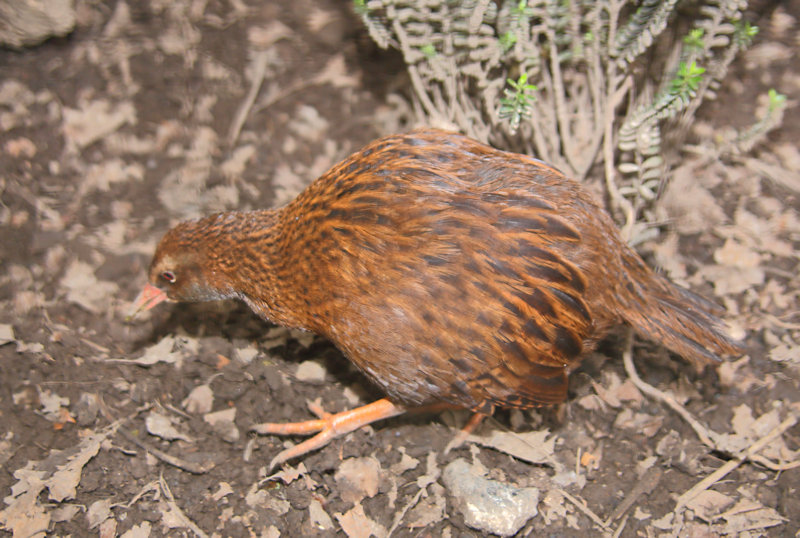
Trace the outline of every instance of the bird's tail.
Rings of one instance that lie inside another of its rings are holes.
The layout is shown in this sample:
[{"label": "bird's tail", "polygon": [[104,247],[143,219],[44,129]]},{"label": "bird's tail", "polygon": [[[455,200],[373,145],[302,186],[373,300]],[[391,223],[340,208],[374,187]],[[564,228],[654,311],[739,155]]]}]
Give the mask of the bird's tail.
[{"label": "bird's tail", "polygon": [[635,283],[635,298],[620,314],[640,335],[659,342],[672,351],[686,358],[700,363],[719,362],[722,356],[742,354],[743,346],[728,334],[724,323],[719,317],[724,313],[724,309],[708,300],[670,281],[661,275],[646,268],[640,258],[631,251],[631,256],[625,256],[625,262],[631,272],[642,276],[642,279],[632,279]]}]

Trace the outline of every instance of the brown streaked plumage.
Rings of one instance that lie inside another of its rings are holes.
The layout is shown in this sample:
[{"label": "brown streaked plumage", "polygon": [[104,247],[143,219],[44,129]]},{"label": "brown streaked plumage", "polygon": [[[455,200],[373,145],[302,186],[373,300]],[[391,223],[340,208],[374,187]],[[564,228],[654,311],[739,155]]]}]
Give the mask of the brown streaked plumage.
[{"label": "brown streaked plumage", "polygon": [[[553,168],[530,157],[500,151],[459,135],[431,129],[379,139],[328,171],[285,207],[275,210],[224,213],[180,224],[167,233],[157,248],[139,308],[149,308],[166,298],[189,302],[239,297],[263,318],[282,325],[307,329],[327,337],[391,398],[368,411],[371,419],[390,416],[410,407],[444,403],[488,414],[496,407],[526,408],[564,401],[568,374],[613,326],[624,323],[691,361],[706,362],[741,351],[722,331],[718,307],[651,271],[636,253],[623,242],[611,220],[582,187]],[[324,430],[323,440],[278,458],[278,462],[320,445],[347,428],[331,427],[330,416],[299,429],[269,425],[263,431],[290,433]]]}]

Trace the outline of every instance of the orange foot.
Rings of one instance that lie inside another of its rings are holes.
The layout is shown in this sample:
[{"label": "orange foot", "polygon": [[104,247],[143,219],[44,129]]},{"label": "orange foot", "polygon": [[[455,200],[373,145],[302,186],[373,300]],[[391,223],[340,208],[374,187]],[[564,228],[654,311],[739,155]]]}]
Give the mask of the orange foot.
[{"label": "orange foot", "polygon": [[309,403],[309,409],[320,419],[293,423],[264,423],[253,426],[250,430],[260,434],[295,435],[307,435],[312,433],[319,432],[311,438],[299,444],[280,452],[270,463],[270,469],[288,460],[322,447],[334,439],[376,421],[392,417],[406,412],[405,408],[395,405],[385,398],[355,409],[334,414],[327,413],[317,404]]}]

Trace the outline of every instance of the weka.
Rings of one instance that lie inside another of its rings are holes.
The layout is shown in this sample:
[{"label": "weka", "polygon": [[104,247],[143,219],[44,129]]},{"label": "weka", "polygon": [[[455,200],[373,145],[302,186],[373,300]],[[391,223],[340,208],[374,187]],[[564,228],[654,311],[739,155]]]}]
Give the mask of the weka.
[{"label": "weka", "polygon": [[620,236],[608,214],[595,203],[581,185],[532,157],[500,151],[454,133],[429,129],[379,139],[332,168],[285,207],[275,210],[221,213],[177,225],[161,239],[150,267],[149,282],[134,306],[142,311],[164,300],[199,301],[239,298],[264,319],[284,326],[307,329],[328,338],[390,397],[362,408],[302,423],[262,425],[258,431],[285,434],[322,433],[276,456],[275,464],[319,447],[338,435],[415,407],[438,403],[471,409],[480,416],[491,414],[495,407],[527,408],[564,401],[567,391],[567,376],[613,325],[627,323],[640,334],[693,361],[708,362],[741,350],[723,331],[718,307],[650,270]]}]

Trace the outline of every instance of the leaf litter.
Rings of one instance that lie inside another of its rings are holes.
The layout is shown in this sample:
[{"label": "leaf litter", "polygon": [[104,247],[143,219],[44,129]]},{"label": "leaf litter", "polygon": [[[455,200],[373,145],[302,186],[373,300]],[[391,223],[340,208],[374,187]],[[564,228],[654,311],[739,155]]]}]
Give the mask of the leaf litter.
[{"label": "leaf litter", "polygon": [[[160,35],[137,34],[135,42],[129,39],[130,28],[137,28],[136,19],[125,13],[127,2],[117,2],[113,21],[106,25],[104,34],[125,46],[113,47],[94,44],[73,55],[74,62],[91,62],[108,80],[111,95],[102,95],[88,80],[75,97],[61,92],[56,95],[46,91],[35,93],[26,85],[10,78],[0,83],[0,127],[6,130],[39,122],[52,126],[69,155],[64,159],[33,138],[33,150],[20,135],[3,145],[15,159],[38,160],[42,170],[50,168],[53,182],[72,180],[66,174],[76,171],[80,179],[67,186],[64,191],[28,188],[7,191],[14,195],[33,201],[31,217],[38,216],[36,236],[57,232],[57,244],[46,249],[51,259],[24,260],[20,265],[31,268],[30,275],[17,281],[26,284],[14,298],[17,318],[0,324],[0,344],[16,342],[18,347],[5,346],[9,359],[39,372],[42,366],[62,358],[59,348],[67,345],[35,334],[30,319],[44,317],[42,323],[52,330],[51,317],[67,324],[67,336],[73,327],[57,308],[56,297],[62,297],[78,307],[96,319],[89,332],[80,332],[80,336],[114,351],[106,353],[122,360],[108,359],[109,366],[103,372],[112,377],[97,393],[102,396],[138,397],[138,388],[166,373],[165,380],[174,381],[179,376],[191,376],[186,390],[160,387],[147,394],[148,402],[157,396],[183,403],[188,413],[204,418],[213,411],[215,400],[232,406],[222,411],[223,424],[234,425],[234,414],[239,413],[239,420],[250,421],[253,417],[233,394],[215,395],[211,389],[211,373],[197,375],[195,362],[199,356],[224,356],[236,358],[223,369],[239,368],[258,380],[259,396],[272,404],[287,405],[275,392],[278,385],[285,391],[298,391],[300,406],[309,393],[315,394],[338,381],[339,372],[333,371],[315,374],[323,383],[303,393],[294,379],[291,387],[282,381],[273,384],[269,377],[274,373],[282,379],[303,361],[316,359],[313,334],[296,335],[284,329],[266,329],[244,346],[238,340],[232,348],[218,349],[202,325],[193,337],[161,336],[155,344],[133,353],[122,352],[117,343],[125,341],[114,321],[102,318],[113,304],[127,295],[126,278],[141,280],[142,267],[132,268],[131,272],[113,279],[98,270],[111,256],[126,252],[137,253],[146,259],[166,221],[230,207],[262,204],[263,182],[277,185],[277,202],[286,200],[349,150],[336,128],[340,120],[318,103],[311,91],[303,92],[298,104],[293,98],[302,88],[325,84],[325,92],[337,88],[347,89],[337,98],[339,103],[362,98],[358,73],[349,69],[342,53],[331,55],[318,73],[303,73],[288,84],[279,79],[292,64],[282,45],[294,46],[297,33],[288,20],[283,23],[257,13],[247,14],[253,19],[246,32],[255,49],[271,47],[267,62],[273,92],[263,89],[243,127],[240,145],[227,148],[218,140],[225,132],[217,124],[221,111],[234,110],[242,97],[239,86],[245,78],[236,63],[207,53],[197,54],[204,42],[198,40],[208,24],[220,31],[233,21],[244,20],[235,8],[223,13],[193,13],[203,2],[177,2],[171,7],[157,1],[149,8],[174,27]],[[796,388],[795,378],[785,379],[796,372],[797,326],[797,279],[792,274],[797,262],[798,219],[794,210],[762,185],[767,181],[790,192],[799,192],[797,144],[777,143],[754,159],[744,159],[738,171],[731,171],[732,165],[708,164],[687,161],[685,170],[677,172],[677,189],[663,200],[666,219],[674,223],[675,233],[663,236],[665,242],[652,248],[656,259],[666,272],[695,287],[713,290],[741,325],[749,330],[748,340],[760,343],[758,335],[764,334],[765,351],[753,350],[751,356],[718,365],[720,380],[720,409],[736,407],[723,403],[746,398],[747,406],[736,408],[725,438],[730,450],[747,448],[762,439],[765,431],[778,425],[787,415],[791,397],[785,397],[786,406],[777,409],[764,404],[764,393],[778,389],[787,382]],[[607,480],[612,488],[615,483],[611,463],[618,449],[616,438],[628,439],[637,433],[637,421],[661,416],[628,380],[620,382],[619,370],[607,370],[576,400],[575,415],[553,430],[554,435],[530,433],[522,437],[528,444],[543,443],[544,449],[535,450],[508,440],[493,440],[479,446],[513,456],[517,465],[524,461],[540,461],[523,468],[546,470],[553,482],[567,489],[576,504],[553,487],[546,487],[539,506],[540,514],[530,522],[536,531],[542,531],[547,523],[557,532],[588,527],[585,510],[601,503],[583,491],[587,501],[577,509],[582,500],[575,496],[584,488],[581,482],[560,479],[574,473],[563,454],[570,451],[581,473],[595,473],[594,481]],[[417,528],[429,533],[460,531],[464,527],[446,522],[446,491],[440,484],[438,456],[443,466],[449,459],[428,449],[428,458],[416,452],[409,453],[417,440],[428,441],[427,429],[425,435],[392,441],[395,450],[384,453],[365,449],[363,453],[379,462],[383,483],[373,497],[367,496],[353,507],[343,505],[338,492],[325,489],[342,464],[307,471],[302,462],[273,476],[287,487],[303,487],[306,494],[316,496],[307,507],[307,517],[319,528],[332,532],[339,526],[355,533],[367,530],[389,533],[402,527]],[[731,478],[719,487],[734,504],[716,504],[705,498],[714,489],[705,489],[698,497],[706,508],[705,516],[711,518],[714,533],[749,532],[755,534],[769,528],[768,524],[787,525],[773,506],[765,506],[753,500],[752,491],[741,491],[729,486],[731,480],[754,483],[763,488],[770,487],[756,474],[764,469],[756,463],[741,467],[742,477]],[[185,95],[182,89],[155,87],[156,91],[175,98],[169,106],[180,112],[157,110],[158,119],[154,123],[147,104],[138,99],[145,87],[138,72],[128,69],[144,51],[154,49],[184,66],[198,65],[194,76],[204,79],[202,84],[195,84],[198,95]],[[709,473],[707,451],[699,442],[676,425],[668,415],[663,425],[646,444],[657,463],[677,473],[692,466],[696,473]],[[47,428],[65,418],[64,413],[77,415],[78,392],[67,386],[57,388],[36,383],[23,395],[18,385],[11,391],[15,396],[9,404],[38,413]],[[154,481],[145,494],[160,502],[158,515],[164,523],[128,519],[123,528],[123,519],[118,520],[122,536],[145,536],[162,532],[171,525],[191,529],[191,522],[170,506],[164,487]],[[669,512],[662,497],[646,505],[641,498],[630,513],[654,524],[647,532],[661,527],[676,535],[682,529],[697,528],[687,515]],[[53,507],[41,505],[36,501],[31,504],[31,528],[40,528],[47,517],[51,524],[58,519],[76,516],[75,507],[66,498]],[[796,437],[789,434],[776,439],[763,448],[763,455],[774,462],[790,463],[797,453]],[[247,487],[232,480],[228,488],[218,490],[233,504],[224,506],[226,521],[249,521],[234,499],[246,497]],[[599,442],[577,453],[569,435],[584,427],[585,422],[602,435]],[[269,511],[296,510],[292,505],[269,499],[278,495],[268,486],[253,493],[256,507],[266,506]],[[0,460],[18,451],[18,443],[31,443],[22,430],[0,442]],[[98,532],[103,536],[117,535],[117,521],[112,514],[104,520],[104,500],[92,525],[99,521]],[[664,382],[685,406],[707,399],[695,391],[683,391],[678,383]],[[282,364],[278,357],[289,347],[297,347],[299,342],[301,360],[269,370],[261,370],[264,364]],[[119,196],[130,198],[128,210],[118,205],[112,216],[119,222],[109,221],[105,208],[95,205],[97,199],[104,203]],[[742,198],[732,209],[729,201],[717,195],[729,180]],[[393,492],[391,506],[398,505],[397,520],[374,508]],[[703,258],[685,246],[686,240],[708,250],[713,262],[709,267],[696,260]],[[281,535],[276,523],[248,529],[266,536]],[[717,410],[712,407],[699,414],[701,418],[721,425]],[[317,26],[328,24],[328,13],[317,13],[308,20]],[[208,521],[199,508],[186,506],[187,515]],[[265,122],[270,122],[274,140],[262,141]],[[213,444],[219,452],[242,450],[241,443],[229,447]],[[642,476],[638,464],[633,478],[631,469],[622,471],[633,481]],[[152,480],[152,472],[163,468],[154,463],[147,468],[146,480]],[[3,223],[26,223],[26,217],[19,214]],[[693,505],[694,500],[685,506],[699,518],[700,504]],[[74,216],[63,210],[74,203],[78,211]],[[300,129],[293,133],[290,128],[295,115]],[[34,402],[42,401],[42,407],[24,404],[29,397]],[[362,380],[348,381],[347,388],[364,384]],[[510,473],[506,464],[497,464],[501,472]],[[138,196],[145,189],[155,200]],[[253,177],[254,170],[260,170],[267,177]],[[381,121],[398,123],[396,115]],[[394,454],[397,458],[390,464],[386,454]],[[3,342],[3,327],[11,331]],[[766,367],[763,360],[765,356],[774,364]],[[275,96],[281,99],[280,106],[273,106]],[[758,61],[762,61],[769,49],[764,49]],[[211,533],[213,523],[201,531]],[[393,426],[389,426],[381,434],[391,433]],[[694,461],[680,461],[681,454]],[[284,156],[279,153],[285,148],[291,148]],[[24,475],[35,484],[34,475]],[[66,234],[75,239],[70,242],[65,241]],[[637,462],[643,467],[648,457]],[[188,489],[179,493],[189,497]],[[79,219],[76,225],[67,219]],[[124,88],[126,80],[134,83]],[[662,450],[653,449],[657,442]],[[26,469],[17,463],[18,471]],[[195,395],[191,387],[200,389]],[[269,117],[260,114],[265,109]]]}]

